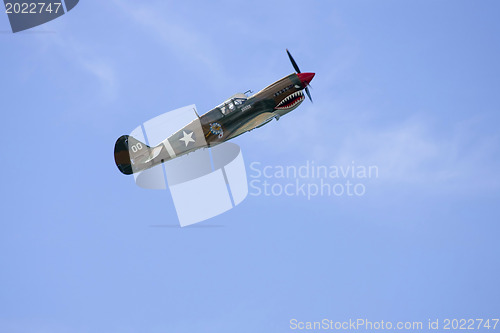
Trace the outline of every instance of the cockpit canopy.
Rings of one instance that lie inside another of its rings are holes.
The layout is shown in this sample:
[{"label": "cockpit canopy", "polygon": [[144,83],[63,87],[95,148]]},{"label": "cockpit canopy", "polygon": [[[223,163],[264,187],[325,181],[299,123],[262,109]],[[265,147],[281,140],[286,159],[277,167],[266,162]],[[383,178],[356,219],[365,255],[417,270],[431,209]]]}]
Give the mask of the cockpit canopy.
[{"label": "cockpit canopy", "polygon": [[216,107],[224,115],[226,115],[232,112],[237,108],[235,107],[242,105],[248,98],[245,94],[241,93],[237,93],[232,96],[227,100]]}]

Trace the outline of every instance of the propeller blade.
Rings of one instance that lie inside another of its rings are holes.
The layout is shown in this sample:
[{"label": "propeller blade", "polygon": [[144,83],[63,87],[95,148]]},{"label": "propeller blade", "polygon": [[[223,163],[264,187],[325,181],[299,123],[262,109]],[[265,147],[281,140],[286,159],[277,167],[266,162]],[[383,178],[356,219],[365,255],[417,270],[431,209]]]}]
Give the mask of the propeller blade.
[{"label": "propeller blade", "polygon": [[[309,81],[314,77],[314,73],[306,73],[301,75],[305,75],[303,83],[305,86],[305,90],[308,97],[311,102],[313,102],[312,99],[308,86],[310,86]],[[298,66],[288,49],[286,49],[286,51],[291,62],[297,74],[299,74],[302,73],[301,72]],[[307,78],[307,79],[305,78],[306,76]],[[300,79],[300,74],[299,76]]]},{"label": "propeller blade", "polygon": [[301,73],[301,72],[297,64],[288,50],[287,48],[286,51],[292,64],[294,68],[297,73]]},{"label": "propeller blade", "polygon": [[307,86],[305,89],[307,95],[311,102],[313,102],[310,94],[309,89]]}]

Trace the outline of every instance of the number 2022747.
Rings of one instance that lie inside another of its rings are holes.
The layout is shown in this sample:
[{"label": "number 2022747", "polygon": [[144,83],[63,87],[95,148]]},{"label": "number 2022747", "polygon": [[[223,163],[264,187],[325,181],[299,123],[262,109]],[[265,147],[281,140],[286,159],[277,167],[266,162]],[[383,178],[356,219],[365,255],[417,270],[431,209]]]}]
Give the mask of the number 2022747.
[{"label": "number 2022747", "polygon": [[61,8],[62,3],[49,3],[39,2],[37,3],[5,3],[6,9],[6,14],[36,14],[49,13],[53,13],[57,14]]}]

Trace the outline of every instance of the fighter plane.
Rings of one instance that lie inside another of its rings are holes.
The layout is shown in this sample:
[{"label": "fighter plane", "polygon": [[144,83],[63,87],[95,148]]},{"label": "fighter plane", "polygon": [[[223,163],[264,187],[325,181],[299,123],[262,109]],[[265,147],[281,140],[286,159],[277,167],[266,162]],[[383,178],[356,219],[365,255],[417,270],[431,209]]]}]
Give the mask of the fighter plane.
[{"label": "fighter plane", "polygon": [[219,105],[191,122],[168,137],[155,147],[151,147],[131,136],[123,135],[116,141],[114,151],[115,162],[119,170],[124,174],[128,175],[148,169],[172,159],[189,153],[199,149],[213,146],[234,138],[244,133],[260,127],[274,119],[278,119],[296,108],[305,100],[304,89],[308,97],[312,101],[308,85],[316,74],[310,72],[302,73],[294,59],[287,48],[288,56],[296,72],[285,77],[273,83],[251,96],[241,93],[237,93]]}]

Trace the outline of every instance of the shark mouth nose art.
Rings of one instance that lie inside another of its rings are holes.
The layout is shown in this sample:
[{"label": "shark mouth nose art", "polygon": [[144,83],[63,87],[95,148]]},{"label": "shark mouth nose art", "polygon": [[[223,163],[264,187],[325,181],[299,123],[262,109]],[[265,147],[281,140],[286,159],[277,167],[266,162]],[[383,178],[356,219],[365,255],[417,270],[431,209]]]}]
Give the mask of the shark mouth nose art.
[{"label": "shark mouth nose art", "polygon": [[275,109],[278,109],[283,110],[292,108],[296,106],[302,102],[305,98],[303,93],[302,91],[298,91],[288,96],[277,105]]}]

